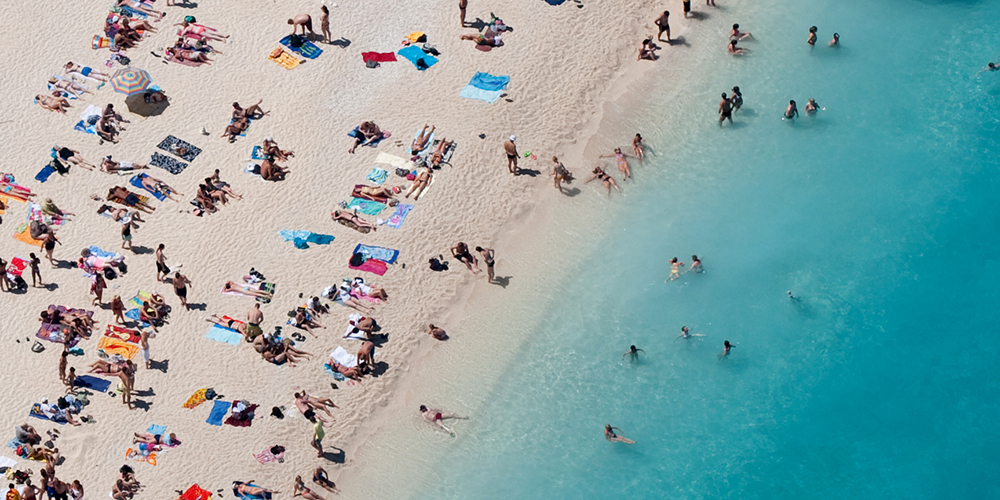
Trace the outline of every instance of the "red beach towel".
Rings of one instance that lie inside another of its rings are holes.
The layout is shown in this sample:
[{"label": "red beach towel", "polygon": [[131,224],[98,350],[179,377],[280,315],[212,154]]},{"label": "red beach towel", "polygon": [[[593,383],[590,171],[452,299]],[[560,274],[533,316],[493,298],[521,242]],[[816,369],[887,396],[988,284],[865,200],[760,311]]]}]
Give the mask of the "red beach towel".
[{"label": "red beach towel", "polygon": [[362,53],[364,62],[372,61],[381,62],[393,62],[397,61],[395,53],[391,52],[387,53],[367,52]]}]

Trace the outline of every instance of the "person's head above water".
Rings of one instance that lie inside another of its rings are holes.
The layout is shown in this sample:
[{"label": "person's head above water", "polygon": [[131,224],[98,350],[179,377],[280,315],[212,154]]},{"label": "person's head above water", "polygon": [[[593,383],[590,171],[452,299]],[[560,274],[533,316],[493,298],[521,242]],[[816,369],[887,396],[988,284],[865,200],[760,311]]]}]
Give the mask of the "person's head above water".
[{"label": "person's head above water", "polygon": [[796,104],[797,103],[793,100],[790,100],[789,103],[791,106],[795,106]]},{"label": "person's head above water", "polygon": [[630,351],[632,352],[636,352],[637,349],[635,345],[631,345],[630,347]]},{"label": "person's head above water", "polygon": [[727,98],[727,93],[723,92],[721,95],[722,100],[723,99],[727,99],[728,97]]},{"label": "person's head above water", "polygon": [[739,29],[739,25],[738,23],[734,23],[732,26],[732,27],[734,30],[738,30]]},{"label": "person's head above water", "polygon": [[724,346],[727,348],[735,347],[727,340],[725,341],[724,342]]}]

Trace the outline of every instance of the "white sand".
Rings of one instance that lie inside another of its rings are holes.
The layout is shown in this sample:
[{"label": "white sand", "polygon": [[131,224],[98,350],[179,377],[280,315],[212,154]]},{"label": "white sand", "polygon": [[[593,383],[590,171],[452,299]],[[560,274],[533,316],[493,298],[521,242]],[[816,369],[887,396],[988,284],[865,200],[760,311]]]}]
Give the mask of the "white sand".
[{"label": "white sand", "polygon": [[[259,484],[287,492],[295,475],[309,476],[318,464],[350,484],[351,469],[314,456],[309,425],[295,413],[281,421],[267,415],[272,406],[290,405],[296,387],[333,398],[341,408],[323,443],[347,450],[334,459],[352,463],[360,431],[372,418],[413,419],[415,414],[398,402],[391,416],[379,412],[395,398],[397,384],[420,359],[419,354],[440,345],[425,334],[426,324],[459,316],[448,312],[473,284],[473,276],[453,259],[450,273],[429,272],[426,259],[444,252],[456,241],[497,247],[499,274],[518,248],[494,237],[511,224],[523,224],[534,203],[536,189],[552,198],[549,156],[568,154],[567,166],[584,178],[577,133],[596,118],[616,76],[632,65],[639,39],[652,31],[653,7],[621,1],[550,6],[540,0],[505,6],[470,2],[469,21],[497,12],[513,29],[506,46],[484,54],[463,40],[454,1],[342,3],[330,13],[333,35],[351,40],[347,47],[321,45],[325,54],[289,72],[265,58],[288,31],[285,19],[298,12],[310,12],[319,29],[319,4],[300,2],[298,9],[258,0],[183,8],[161,6],[168,14],[159,32],[128,53],[134,67],[145,68],[172,99],[164,114],[144,120],[132,114],[118,145],[99,145],[96,137],[71,130],[84,106],[111,102],[124,113],[124,97],[107,86],[76,102],[66,116],[42,110],[30,100],[68,59],[99,68],[108,51],[91,51],[89,38],[100,32],[107,2],[85,4],[18,2],[9,10],[9,39],[23,41],[0,49],[8,64],[0,102],[6,113],[0,125],[8,166],[19,182],[80,216],[60,229],[56,258],[74,261],[80,249],[93,244],[112,251],[120,245],[119,226],[94,213],[99,204],[88,198],[128,179],[79,169],[41,185],[33,179],[54,143],[80,150],[91,163],[110,153],[118,160],[146,162],[159,141],[171,133],[205,150],[180,176],[153,167],[150,172],[192,197],[198,182],[216,168],[243,198],[202,219],[189,215],[187,202],[152,202],[158,209],[135,235],[134,244],[152,249],[165,242],[167,258],[194,282],[188,296],[205,310],[182,311],[168,284],[155,283],[153,254],[128,255],[129,274],[111,282],[105,300],[118,293],[126,300],[139,290],[163,292],[175,310],[152,344],[152,358],[168,365],[166,372],[140,369],[136,384],[149,408],[131,411],[100,393],[84,411],[98,422],[74,428],[26,418],[31,403],[63,393],[56,372],[59,348],[51,343],[41,355],[30,352],[38,312],[51,303],[87,308],[89,284],[78,269],[41,267],[45,281],[59,284],[54,290],[30,289],[26,295],[0,294],[0,309],[6,312],[1,341],[10,346],[0,414],[10,427],[26,420],[42,432],[57,426],[64,436],[55,443],[67,458],[56,474],[66,482],[79,478],[91,495],[102,497],[114,480],[132,436],[156,422],[177,433],[185,444],[160,454],[158,466],[132,463],[146,487],[141,498],[166,498],[196,482],[214,491],[236,480],[256,479]],[[253,300],[218,294],[225,280],[237,280],[253,266],[279,285],[273,303],[263,306],[265,332],[284,324],[284,313],[331,283],[359,274],[346,268],[351,249],[359,242],[401,249],[400,263],[381,278],[364,273],[366,279],[385,287],[392,298],[374,313],[390,338],[377,357],[389,365],[385,375],[333,391],[321,360],[339,344],[354,353],[359,343],[339,339],[350,310],[338,307],[319,321],[330,327],[301,345],[317,358],[294,368],[269,365],[246,345],[233,347],[208,340],[205,318],[214,313],[242,317]],[[362,235],[330,221],[329,214],[369,172],[379,151],[402,156],[413,133],[426,122],[437,125],[437,136],[456,140],[460,148],[401,227]],[[212,65],[196,68],[163,63],[149,53],[173,42],[171,25],[186,14],[231,35]],[[213,387],[228,400],[247,399],[262,406],[252,428],[206,425],[211,402],[189,411],[180,405],[200,387]],[[422,30],[442,53],[440,63],[423,73],[403,59],[372,70],[364,66],[359,52],[396,50],[405,34]],[[265,183],[241,172],[252,146],[267,136],[296,153],[287,182]],[[477,70],[511,76],[510,99],[491,104],[459,98],[458,92]],[[248,106],[260,98],[269,114],[232,145],[218,136],[228,121],[232,100]],[[390,140],[348,156],[348,130],[368,118],[394,133]],[[536,178],[507,175],[500,142],[516,133],[520,150],[537,152],[538,161],[522,160],[522,167],[541,171]],[[337,236],[331,245],[299,250],[276,236],[279,229],[303,229]],[[288,448],[286,463],[261,466],[250,456],[276,443]],[[56,31],[40,39],[20,12],[45,12]],[[9,236],[0,240],[0,256],[25,256],[33,249]],[[26,205],[14,204],[4,217],[3,233],[10,235],[27,213]],[[96,338],[80,343],[87,353],[70,361],[82,373],[95,357]],[[101,325],[113,319],[108,309],[95,314]],[[484,291],[504,301],[503,289],[493,286]],[[487,355],[471,346],[465,352]],[[199,135],[203,125],[213,136]]]}]

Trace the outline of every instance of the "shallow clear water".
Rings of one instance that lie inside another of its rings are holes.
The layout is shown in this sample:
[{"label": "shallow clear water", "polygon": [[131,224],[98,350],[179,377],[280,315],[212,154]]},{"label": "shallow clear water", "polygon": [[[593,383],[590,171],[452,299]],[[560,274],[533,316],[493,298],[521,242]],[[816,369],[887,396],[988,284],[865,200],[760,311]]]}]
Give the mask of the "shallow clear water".
[{"label": "shallow clear water", "polygon": [[[420,493],[442,498],[555,497],[792,499],[813,498],[1000,498],[997,417],[1000,386],[997,381],[997,256],[1000,73],[974,75],[1000,51],[1000,33],[995,26],[1000,1],[946,2],[877,1],[862,4],[822,1],[769,0],[753,5],[731,5],[700,22],[713,27],[739,22],[759,38],[741,61],[721,53],[724,37],[688,34],[691,46],[713,39],[719,52],[690,51],[692,59],[669,76],[687,80],[683,90],[651,90],[651,100],[622,125],[642,131],[658,156],[634,167],[637,183],[623,186],[628,195],[609,202],[625,205],[611,233],[563,284],[564,294],[551,299],[548,317],[495,389],[486,408],[472,420],[456,424],[461,434],[450,456],[437,466],[438,484]],[[740,84],[746,101],[734,127],[716,128],[713,116],[719,92]],[[689,262],[691,253],[702,255],[707,271],[664,284],[672,255]],[[801,113],[809,96],[828,110],[790,123],[779,119],[788,99],[797,99]],[[636,445],[613,444],[602,439],[603,424],[619,426]],[[811,52],[804,44],[807,27],[820,25],[820,44]],[[637,363],[620,360],[630,343],[646,351]],[[834,29],[844,36],[840,51],[824,47]],[[717,359],[724,339],[736,344],[729,359]],[[705,337],[676,340],[682,324]],[[587,185],[582,196],[608,203]],[[613,138],[623,146],[629,134]]]}]

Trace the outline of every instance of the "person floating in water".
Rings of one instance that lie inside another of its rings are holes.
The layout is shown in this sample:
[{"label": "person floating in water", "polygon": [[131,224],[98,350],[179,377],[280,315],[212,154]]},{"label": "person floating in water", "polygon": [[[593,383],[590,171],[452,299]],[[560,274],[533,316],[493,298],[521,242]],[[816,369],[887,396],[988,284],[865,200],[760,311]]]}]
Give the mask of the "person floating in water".
[{"label": "person floating in water", "polygon": [[644,349],[637,349],[635,345],[631,345],[628,351],[625,352],[622,357],[624,359],[625,356],[629,356],[632,361],[638,360],[638,356],[639,352],[645,353]]},{"label": "person floating in water", "polygon": [[993,62],[989,62],[986,68],[980,71],[979,73],[990,71],[990,72],[1000,70],[1000,65],[997,64]]},{"label": "person floating in water", "polygon": [[796,103],[794,100],[790,100],[787,108],[784,114],[784,118],[791,120],[798,116],[798,113]]},{"label": "person floating in water", "polygon": [[809,98],[806,107],[805,105],[805,110],[808,116],[814,116],[820,109],[814,98]]},{"label": "person floating in water", "polygon": [[727,340],[725,340],[724,343],[724,350],[723,352],[719,354],[719,358],[727,357],[730,353],[731,348],[735,346],[732,344]]},{"label": "person floating in water", "polygon": [[615,428],[616,430],[621,431],[619,428],[610,426],[610,424],[606,424],[604,431],[604,434],[607,440],[614,442],[619,442],[629,444],[633,444],[636,442],[629,439],[624,436],[620,436],[614,432]]},{"label": "person floating in water", "polygon": [[839,33],[834,33],[832,39],[829,43],[829,47],[833,47],[838,48],[840,47],[839,40],[840,36]]},{"label": "person floating in water", "polygon": [[683,338],[688,339],[694,337],[703,337],[706,335],[700,334],[692,334],[690,333],[690,329],[686,326],[682,326],[681,333],[682,334],[679,334],[678,338]]},{"label": "person floating in water", "polygon": [[704,272],[701,261],[697,255],[692,255],[692,263],[689,271],[697,273],[702,273]]}]

